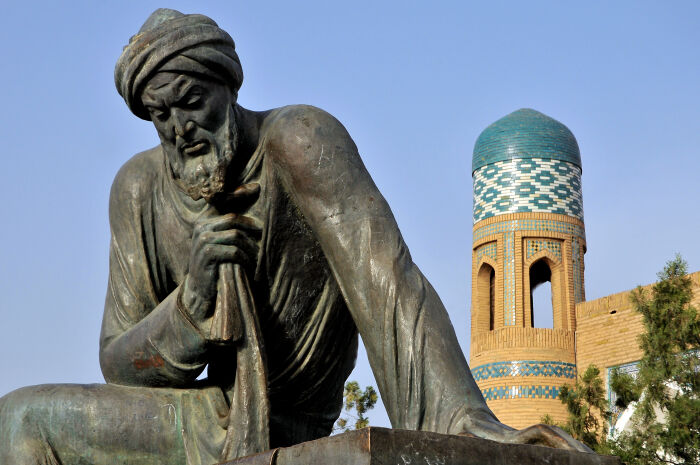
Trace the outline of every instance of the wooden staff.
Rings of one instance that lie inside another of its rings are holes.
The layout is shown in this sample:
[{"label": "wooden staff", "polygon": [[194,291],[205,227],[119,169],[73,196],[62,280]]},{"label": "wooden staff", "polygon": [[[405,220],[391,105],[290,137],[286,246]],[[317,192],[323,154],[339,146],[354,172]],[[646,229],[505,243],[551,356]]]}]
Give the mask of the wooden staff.
[{"label": "wooden staff", "polygon": [[[217,296],[210,334],[210,340],[215,343],[222,344],[230,344],[241,339],[243,332],[241,314],[241,308],[245,305],[247,309],[254,310],[254,305],[247,276],[240,264],[224,263],[219,265],[219,275],[217,283]],[[246,186],[242,186],[234,191],[234,195],[222,204],[222,208],[218,208],[219,212],[225,211],[225,206],[230,207],[235,201],[235,192]],[[254,197],[257,198],[259,187]]]},{"label": "wooden staff", "polygon": [[241,305],[240,298],[251,298],[248,295],[242,296],[235,291],[237,287],[235,281],[238,279],[243,281],[241,287],[248,288],[247,281],[247,277],[243,271],[240,264],[223,263],[219,265],[219,275],[217,285],[217,296],[210,334],[210,341],[220,344],[226,344],[236,342],[241,338],[242,334],[240,311]]}]

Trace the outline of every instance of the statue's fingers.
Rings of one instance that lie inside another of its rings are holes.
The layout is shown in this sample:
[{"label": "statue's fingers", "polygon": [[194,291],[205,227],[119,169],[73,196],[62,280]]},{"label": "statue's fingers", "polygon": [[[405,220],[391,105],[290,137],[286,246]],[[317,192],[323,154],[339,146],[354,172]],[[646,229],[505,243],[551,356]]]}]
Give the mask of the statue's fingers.
[{"label": "statue's fingers", "polygon": [[210,231],[219,231],[232,229],[236,221],[238,215],[233,213],[227,213],[227,214],[208,217],[201,217],[198,222],[195,228],[195,235]]},{"label": "statue's fingers", "polygon": [[231,213],[204,220],[198,225],[195,231],[195,235],[199,236],[208,232],[218,232],[230,230],[240,230],[245,231],[254,237],[259,238],[262,232],[263,222],[260,220],[251,216]]},{"label": "statue's fingers", "polygon": [[234,197],[243,197],[251,195],[258,195],[260,191],[260,187],[259,183],[253,182],[249,183],[243,184],[235,189],[233,193]]},{"label": "statue's fingers", "polygon": [[233,221],[232,228],[239,229],[247,232],[257,238],[261,235],[264,224],[262,221],[257,218],[251,216],[245,215],[237,215]]},{"label": "statue's fingers", "polygon": [[593,452],[590,448],[574,439],[560,428],[546,425],[535,425],[519,431],[515,433],[514,442],[525,444],[536,444],[566,450],[574,450],[584,452]]},{"label": "statue's fingers", "polygon": [[260,185],[257,183],[247,183],[236,188],[233,192],[220,194],[215,198],[214,205],[217,211],[222,213],[227,212],[240,213],[245,211],[256,202],[260,194]]},{"label": "statue's fingers", "polygon": [[249,256],[253,257],[257,256],[259,248],[256,241],[250,238],[248,234],[238,229],[229,230],[205,233],[204,239],[210,244],[233,245],[238,247],[245,251]]},{"label": "statue's fingers", "polygon": [[260,192],[260,185],[257,183],[248,183],[237,187],[231,195],[229,201],[233,202],[237,208],[246,209],[258,199]]},{"label": "statue's fingers", "polygon": [[223,263],[227,262],[240,264],[246,266],[254,265],[255,256],[251,256],[251,254],[242,247],[234,245],[215,244],[211,244],[208,246],[211,253],[216,256],[218,262]]}]

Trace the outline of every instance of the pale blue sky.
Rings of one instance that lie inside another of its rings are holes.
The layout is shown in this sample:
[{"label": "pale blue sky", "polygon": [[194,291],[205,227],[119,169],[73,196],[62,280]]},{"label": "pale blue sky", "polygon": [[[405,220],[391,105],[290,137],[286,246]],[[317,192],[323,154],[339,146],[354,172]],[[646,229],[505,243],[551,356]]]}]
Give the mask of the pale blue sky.
[{"label": "pale blue sky", "polygon": [[[113,86],[113,67],[122,47],[154,9],[162,6],[209,15],[234,37],[246,76],[238,102],[256,111],[298,102],[316,105],[334,114],[349,129],[372,176],[390,203],[415,261],[443,298],[465,353],[469,346],[471,211],[471,152],[477,136],[488,124],[518,108],[531,107],[564,122],[576,135],[582,152],[584,208],[588,242],[585,276],[587,298],[595,298],[653,281],[666,260],[680,251],[692,270],[700,270],[700,168],[700,35],[698,2],[463,2],[296,1],[234,2],[213,2],[13,2],[4,6],[0,21],[2,51],[0,137],[3,152],[0,179],[0,395],[23,385],[53,382],[102,382],[98,361],[98,338],[107,277],[108,240],[107,201],[111,181],[119,168],[132,154],[158,144],[152,125],[131,115]],[[353,377],[363,384],[374,382],[363,354]],[[373,424],[388,425],[386,415],[379,408],[372,416]]]}]

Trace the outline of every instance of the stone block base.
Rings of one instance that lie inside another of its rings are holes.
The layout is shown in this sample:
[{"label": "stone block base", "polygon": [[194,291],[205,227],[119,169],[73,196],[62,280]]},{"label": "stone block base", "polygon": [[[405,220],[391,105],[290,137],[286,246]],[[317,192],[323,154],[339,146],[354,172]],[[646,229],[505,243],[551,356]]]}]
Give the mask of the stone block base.
[{"label": "stone block base", "polygon": [[483,439],[433,433],[371,427],[275,450],[227,462],[225,465],[430,465],[532,465],[538,464],[559,465],[620,465],[619,459],[615,457],[559,450],[541,446],[503,444]]}]

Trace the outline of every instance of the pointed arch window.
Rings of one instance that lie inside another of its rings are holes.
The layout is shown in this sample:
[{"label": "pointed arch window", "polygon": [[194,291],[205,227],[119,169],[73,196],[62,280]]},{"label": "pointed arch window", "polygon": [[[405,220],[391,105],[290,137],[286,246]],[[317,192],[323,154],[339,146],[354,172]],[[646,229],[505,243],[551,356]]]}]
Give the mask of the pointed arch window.
[{"label": "pointed arch window", "polygon": [[552,271],[547,260],[541,259],[531,265],[529,271],[530,295],[530,321],[532,327],[545,328],[554,328],[554,305],[552,279]]},{"label": "pointed arch window", "polygon": [[477,280],[477,303],[478,319],[477,323],[480,331],[494,330],[496,318],[495,316],[496,304],[496,274],[494,268],[487,263],[483,263],[478,273]]}]

